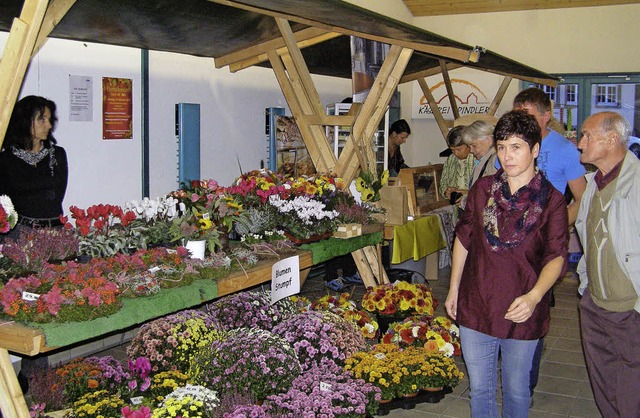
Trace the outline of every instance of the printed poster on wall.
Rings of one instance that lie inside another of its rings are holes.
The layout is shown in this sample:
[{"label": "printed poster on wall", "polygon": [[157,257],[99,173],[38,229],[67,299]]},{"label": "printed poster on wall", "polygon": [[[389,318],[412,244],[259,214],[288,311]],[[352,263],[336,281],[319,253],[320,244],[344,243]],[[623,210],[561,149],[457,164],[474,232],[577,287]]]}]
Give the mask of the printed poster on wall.
[{"label": "printed poster on wall", "polygon": [[69,121],[93,121],[93,81],[91,76],[69,75],[69,104],[70,108],[69,115]]},{"label": "printed poster on wall", "polygon": [[[454,70],[449,73],[457,107],[460,116],[472,114],[486,114],[500,85],[503,77],[497,75],[484,72],[469,70]],[[445,84],[441,75],[435,75],[426,79],[429,88],[445,120],[454,120],[453,113]],[[418,83],[413,83],[412,114],[413,119],[434,118],[433,113]]]},{"label": "printed poster on wall", "polygon": [[132,139],[132,80],[121,78],[103,77],[102,83],[103,87],[103,139],[107,140],[120,139]]}]

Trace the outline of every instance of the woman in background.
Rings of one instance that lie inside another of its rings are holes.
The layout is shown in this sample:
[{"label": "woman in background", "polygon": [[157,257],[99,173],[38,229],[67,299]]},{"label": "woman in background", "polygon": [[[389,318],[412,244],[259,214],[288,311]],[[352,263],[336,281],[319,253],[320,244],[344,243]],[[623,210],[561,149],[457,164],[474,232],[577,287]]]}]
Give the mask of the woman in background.
[{"label": "woman in background", "polygon": [[401,119],[394,122],[389,129],[388,146],[388,165],[389,175],[393,177],[397,176],[400,170],[400,169],[408,167],[405,162],[400,149],[400,145],[405,143],[411,132],[409,125],[406,120]]},{"label": "woman in background", "polygon": [[38,96],[27,96],[16,103],[10,120],[0,156],[0,194],[5,194],[10,197],[19,216],[18,224],[7,237],[18,237],[20,227],[55,227],[62,226],[58,216],[63,214],[62,204],[66,191],[68,176],[67,156],[64,149],[56,145],[56,141],[52,134],[57,122],[56,107],[54,101]]},{"label": "woman in background", "polygon": [[451,129],[446,138],[448,146],[452,153],[447,159],[443,167],[440,183],[440,194],[453,205],[457,203],[461,200],[462,196],[467,194],[472,173],[474,166],[474,158],[470,153],[470,147],[463,142],[463,126],[458,126]]}]

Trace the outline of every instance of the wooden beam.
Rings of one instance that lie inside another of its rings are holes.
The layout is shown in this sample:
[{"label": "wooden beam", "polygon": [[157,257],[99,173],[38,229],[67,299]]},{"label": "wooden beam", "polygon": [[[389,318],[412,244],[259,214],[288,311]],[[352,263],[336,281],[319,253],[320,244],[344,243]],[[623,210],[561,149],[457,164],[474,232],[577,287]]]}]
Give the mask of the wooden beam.
[{"label": "wooden beam", "polygon": [[458,107],[453,89],[449,75],[446,63],[444,60],[439,60],[440,64],[440,68],[450,104],[453,114],[454,120],[459,118],[459,112]]},{"label": "wooden beam", "polygon": [[491,104],[487,113],[492,116],[494,116],[512,80],[512,77],[505,77],[502,82]]},{"label": "wooden beam", "polygon": [[23,6],[20,17],[14,19],[0,62],[0,150],[3,143],[9,121],[34,49],[35,44],[47,9],[48,0],[26,0]]},{"label": "wooden beam", "polygon": [[341,126],[352,126],[356,117],[349,115],[328,115],[305,115],[301,116],[301,120],[297,122],[303,122],[312,125],[318,125]]},{"label": "wooden beam", "polygon": [[414,16],[436,16],[462,14],[487,13],[513,11],[565,8],[605,6],[640,3],[636,0],[556,0],[552,1],[546,0],[511,0],[507,1],[499,0],[468,0],[462,1],[440,0],[403,0],[405,4]]},{"label": "wooden beam", "polygon": [[356,177],[360,166],[357,158],[356,149],[371,138],[366,135],[372,135],[385,113],[389,102],[411,57],[413,50],[392,45],[381,67],[377,77],[354,123],[351,134],[346,143],[336,165],[336,173],[349,183]]},{"label": "wooden beam", "polygon": [[442,134],[446,145],[446,138],[449,130],[435,99],[429,88],[425,78],[417,80],[426,99],[431,109],[435,119]]},{"label": "wooden beam", "polygon": [[[221,68],[228,65],[231,72],[236,72],[241,70],[268,60],[267,51],[275,49],[279,54],[286,53],[286,47],[282,38],[272,40],[220,57],[214,59],[216,68]],[[314,45],[343,35],[335,32],[328,32],[325,30],[317,28],[307,28],[294,33],[294,36],[299,49]]]},{"label": "wooden beam", "polygon": [[[441,67],[439,66],[409,74],[405,74],[400,80],[400,84],[408,82],[415,81],[419,79],[441,74]],[[446,65],[448,71],[463,67],[463,65],[455,63],[449,62]]]},{"label": "wooden beam", "polygon": [[60,21],[64,17],[71,7],[75,4],[76,0],[51,0],[48,7],[32,55],[35,55],[44,44],[48,38],[47,38],[51,32]]},{"label": "wooden beam", "polygon": [[434,45],[430,44],[393,39],[362,32],[347,28],[330,25],[321,22],[286,13],[276,12],[262,8],[239,3],[235,1],[225,0],[208,0],[208,1],[257,13],[300,23],[310,26],[321,28],[331,32],[337,32],[346,35],[359,37],[384,43],[397,45],[405,48],[422,52],[462,62],[467,62],[472,51],[468,49],[449,46]]}]

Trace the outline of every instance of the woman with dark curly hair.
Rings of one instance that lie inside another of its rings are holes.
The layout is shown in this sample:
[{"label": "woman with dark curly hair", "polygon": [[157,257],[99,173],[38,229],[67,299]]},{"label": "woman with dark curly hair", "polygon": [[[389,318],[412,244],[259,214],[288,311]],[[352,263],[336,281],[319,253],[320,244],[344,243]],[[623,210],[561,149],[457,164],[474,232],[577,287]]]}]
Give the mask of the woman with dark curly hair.
[{"label": "woman with dark curly hair", "polygon": [[11,236],[18,237],[20,226],[35,227],[47,227],[62,226],[59,217],[63,213],[62,204],[66,191],[68,176],[67,156],[64,149],[56,145],[56,141],[52,134],[57,121],[56,106],[53,101],[39,96],[27,96],[16,103],[10,120],[0,156],[0,194],[5,194],[10,197],[19,216],[18,226],[11,232]]},{"label": "woman with dark curly hair", "polygon": [[565,199],[537,168],[535,162],[540,149],[541,131],[535,118],[523,111],[513,111],[505,114],[498,122],[494,132],[497,154],[502,168],[496,174],[479,178],[469,191],[465,210],[457,225],[453,251],[450,288],[445,304],[448,314],[460,324],[461,345],[470,381],[471,413],[473,417],[498,417],[497,386],[498,356],[501,355],[502,395],[502,417],[528,417],[530,397],[529,378],[534,352],[539,339],[548,332],[550,321],[550,299],[548,291],[567,266],[568,218]]}]

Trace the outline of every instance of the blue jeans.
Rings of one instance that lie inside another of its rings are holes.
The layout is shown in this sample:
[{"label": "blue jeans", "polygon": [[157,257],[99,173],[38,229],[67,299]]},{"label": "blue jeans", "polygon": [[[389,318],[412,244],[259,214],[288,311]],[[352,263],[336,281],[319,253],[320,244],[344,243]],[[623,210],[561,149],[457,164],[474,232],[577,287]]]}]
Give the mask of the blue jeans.
[{"label": "blue jeans", "polygon": [[520,418],[528,416],[530,396],[529,389],[530,373],[534,354],[538,340],[521,340],[497,338],[460,326],[460,334],[462,351],[470,382],[471,413],[472,417],[490,418],[498,417],[497,392],[497,380],[498,358],[500,353],[502,358],[501,369],[503,402],[502,416]]}]

